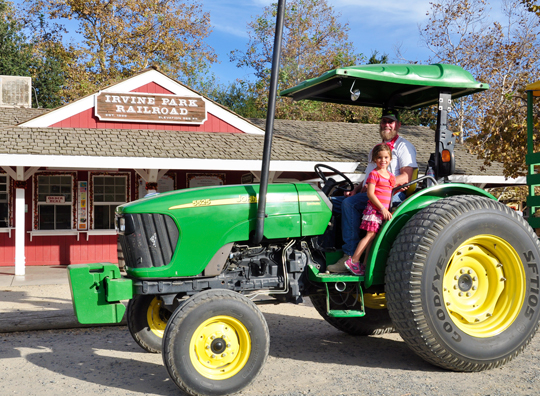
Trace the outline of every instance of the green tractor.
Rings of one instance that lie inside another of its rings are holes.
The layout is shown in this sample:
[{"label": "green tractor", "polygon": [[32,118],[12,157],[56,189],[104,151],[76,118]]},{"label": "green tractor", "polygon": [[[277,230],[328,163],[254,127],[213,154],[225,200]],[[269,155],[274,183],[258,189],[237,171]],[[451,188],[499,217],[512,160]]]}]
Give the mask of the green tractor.
[{"label": "green tractor", "polygon": [[[345,174],[341,183],[323,173],[324,165],[315,168],[325,181],[323,189],[307,183],[267,184],[272,125],[266,135],[261,184],[194,188],[160,194],[119,206],[115,215],[125,263],[126,276],[113,264],[70,265],[68,269],[75,311],[80,323],[119,323],[125,314],[134,340],[148,352],[162,352],[165,366],[174,382],[190,395],[224,395],[240,391],[255,379],[267,359],[270,340],[268,326],[257,304],[300,303],[307,296],[324,319],[343,332],[362,336],[396,330],[416,354],[439,367],[459,371],[479,371],[501,366],[519,354],[531,340],[539,326],[539,268],[540,246],[535,232],[519,214],[499,203],[489,194],[474,186],[447,182],[454,169],[454,136],[447,128],[447,115],[453,99],[489,88],[455,65],[366,65],[333,70],[280,93],[298,99],[410,110],[438,103],[438,123],[435,135],[435,149],[430,161],[436,176],[422,175],[409,184],[417,187],[382,227],[368,254],[366,273],[362,276],[328,273],[325,268],[337,259],[341,242],[331,234],[339,225],[339,216],[332,213],[331,196],[353,187]],[[127,311],[121,300],[129,300]]]}]

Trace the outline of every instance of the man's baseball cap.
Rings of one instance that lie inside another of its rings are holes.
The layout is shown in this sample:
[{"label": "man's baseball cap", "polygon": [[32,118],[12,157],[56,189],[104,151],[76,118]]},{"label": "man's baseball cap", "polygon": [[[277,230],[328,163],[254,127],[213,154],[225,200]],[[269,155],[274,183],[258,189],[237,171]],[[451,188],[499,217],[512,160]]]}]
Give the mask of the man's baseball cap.
[{"label": "man's baseball cap", "polygon": [[384,109],[382,113],[381,120],[384,118],[386,118],[390,119],[394,121],[398,121],[399,123],[399,113],[396,111],[398,110],[390,109]]}]

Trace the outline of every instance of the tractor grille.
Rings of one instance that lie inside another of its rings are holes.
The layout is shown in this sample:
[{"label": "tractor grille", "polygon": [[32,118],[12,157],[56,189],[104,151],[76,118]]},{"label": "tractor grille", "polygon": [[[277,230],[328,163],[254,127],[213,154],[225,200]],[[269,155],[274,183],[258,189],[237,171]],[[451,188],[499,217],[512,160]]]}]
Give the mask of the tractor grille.
[{"label": "tractor grille", "polygon": [[122,249],[125,265],[132,268],[145,268],[160,267],[169,264],[171,260],[178,242],[179,235],[179,231],[173,219],[169,215],[155,214],[124,214],[125,224],[125,231],[119,233],[119,241]]}]

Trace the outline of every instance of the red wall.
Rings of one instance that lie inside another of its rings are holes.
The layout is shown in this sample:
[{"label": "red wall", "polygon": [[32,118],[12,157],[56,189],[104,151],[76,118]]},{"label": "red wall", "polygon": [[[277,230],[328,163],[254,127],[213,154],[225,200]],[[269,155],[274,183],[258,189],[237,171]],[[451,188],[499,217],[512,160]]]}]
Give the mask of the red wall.
[{"label": "red wall", "polygon": [[90,236],[88,241],[86,241],[86,234],[81,233],[78,242],[76,236],[34,236],[31,243],[27,237],[26,246],[26,265],[47,265],[70,264],[78,264],[100,262],[108,262],[117,263],[117,235]]},{"label": "red wall", "polygon": [[[174,124],[148,123],[143,123],[127,122],[127,123],[108,121],[100,121],[94,114],[94,107],[53,124],[49,127],[68,128],[81,128],[104,129],[126,129],[137,130],[141,129],[148,130],[165,130],[191,132],[212,132],[235,133],[244,133],[240,130],[210,113],[207,113],[207,121],[201,125],[192,125],[188,124],[184,125]],[[173,93],[155,83],[149,83],[130,92],[150,93],[155,94],[171,94]]]},{"label": "red wall", "polygon": [[0,266],[13,266],[15,263],[15,230],[12,230],[11,235],[11,239],[8,233],[0,233]]},{"label": "red wall", "polygon": [[[117,235],[90,236],[87,242],[85,233],[81,233],[78,242],[76,236],[34,236],[31,243],[29,235],[26,236],[25,245],[26,265],[30,266],[35,265],[58,265],[79,264],[99,262],[106,262],[117,263]],[[13,266],[15,262],[15,232],[13,229],[10,239],[8,233],[0,233],[0,266]]]}]

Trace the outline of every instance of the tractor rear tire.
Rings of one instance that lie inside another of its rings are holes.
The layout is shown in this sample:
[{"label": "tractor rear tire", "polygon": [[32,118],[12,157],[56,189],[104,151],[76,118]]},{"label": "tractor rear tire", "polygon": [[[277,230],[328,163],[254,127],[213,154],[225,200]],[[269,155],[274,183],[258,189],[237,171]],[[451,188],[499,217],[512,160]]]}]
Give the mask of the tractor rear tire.
[{"label": "tractor rear tire", "polygon": [[425,360],[443,368],[458,371],[480,371],[501,366],[515,357],[528,345],[538,328],[540,309],[539,273],[540,245],[534,231],[519,214],[494,200],[478,196],[454,196],[439,200],[417,213],[401,230],[392,247],[386,267],[386,295],[389,312],[395,327],[408,346]]},{"label": "tractor rear tire", "polygon": [[128,328],[134,340],[145,350],[151,353],[161,353],[163,335],[168,320],[171,314],[171,312],[162,307],[162,302],[157,296],[151,295],[136,295],[128,302],[127,313],[127,320]]},{"label": "tractor rear tire", "polygon": [[[381,335],[395,331],[387,309],[374,309],[365,307],[365,317],[357,317],[347,318],[331,317],[327,315],[327,310],[326,295],[322,294],[314,294],[309,297],[314,307],[323,318],[324,320],[337,329],[353,336],[360,336]],[[331,301],[331,307],[334,309],[348,309],[353,307],[344,308],[336,304]],[[359,309],[357,306],[355,309]]]},{"label": "tractor rear tire", "polygon": [[227,290],[208,290],[196,294],[175,310],[167,325],[163,340],[163,360],[170,376],[179,388],[190,395],[224,395],[238,392],[250,384],[260,372],[268,356],[270,339],[269,332],[264,316],[254,303],[240,294]]}]

